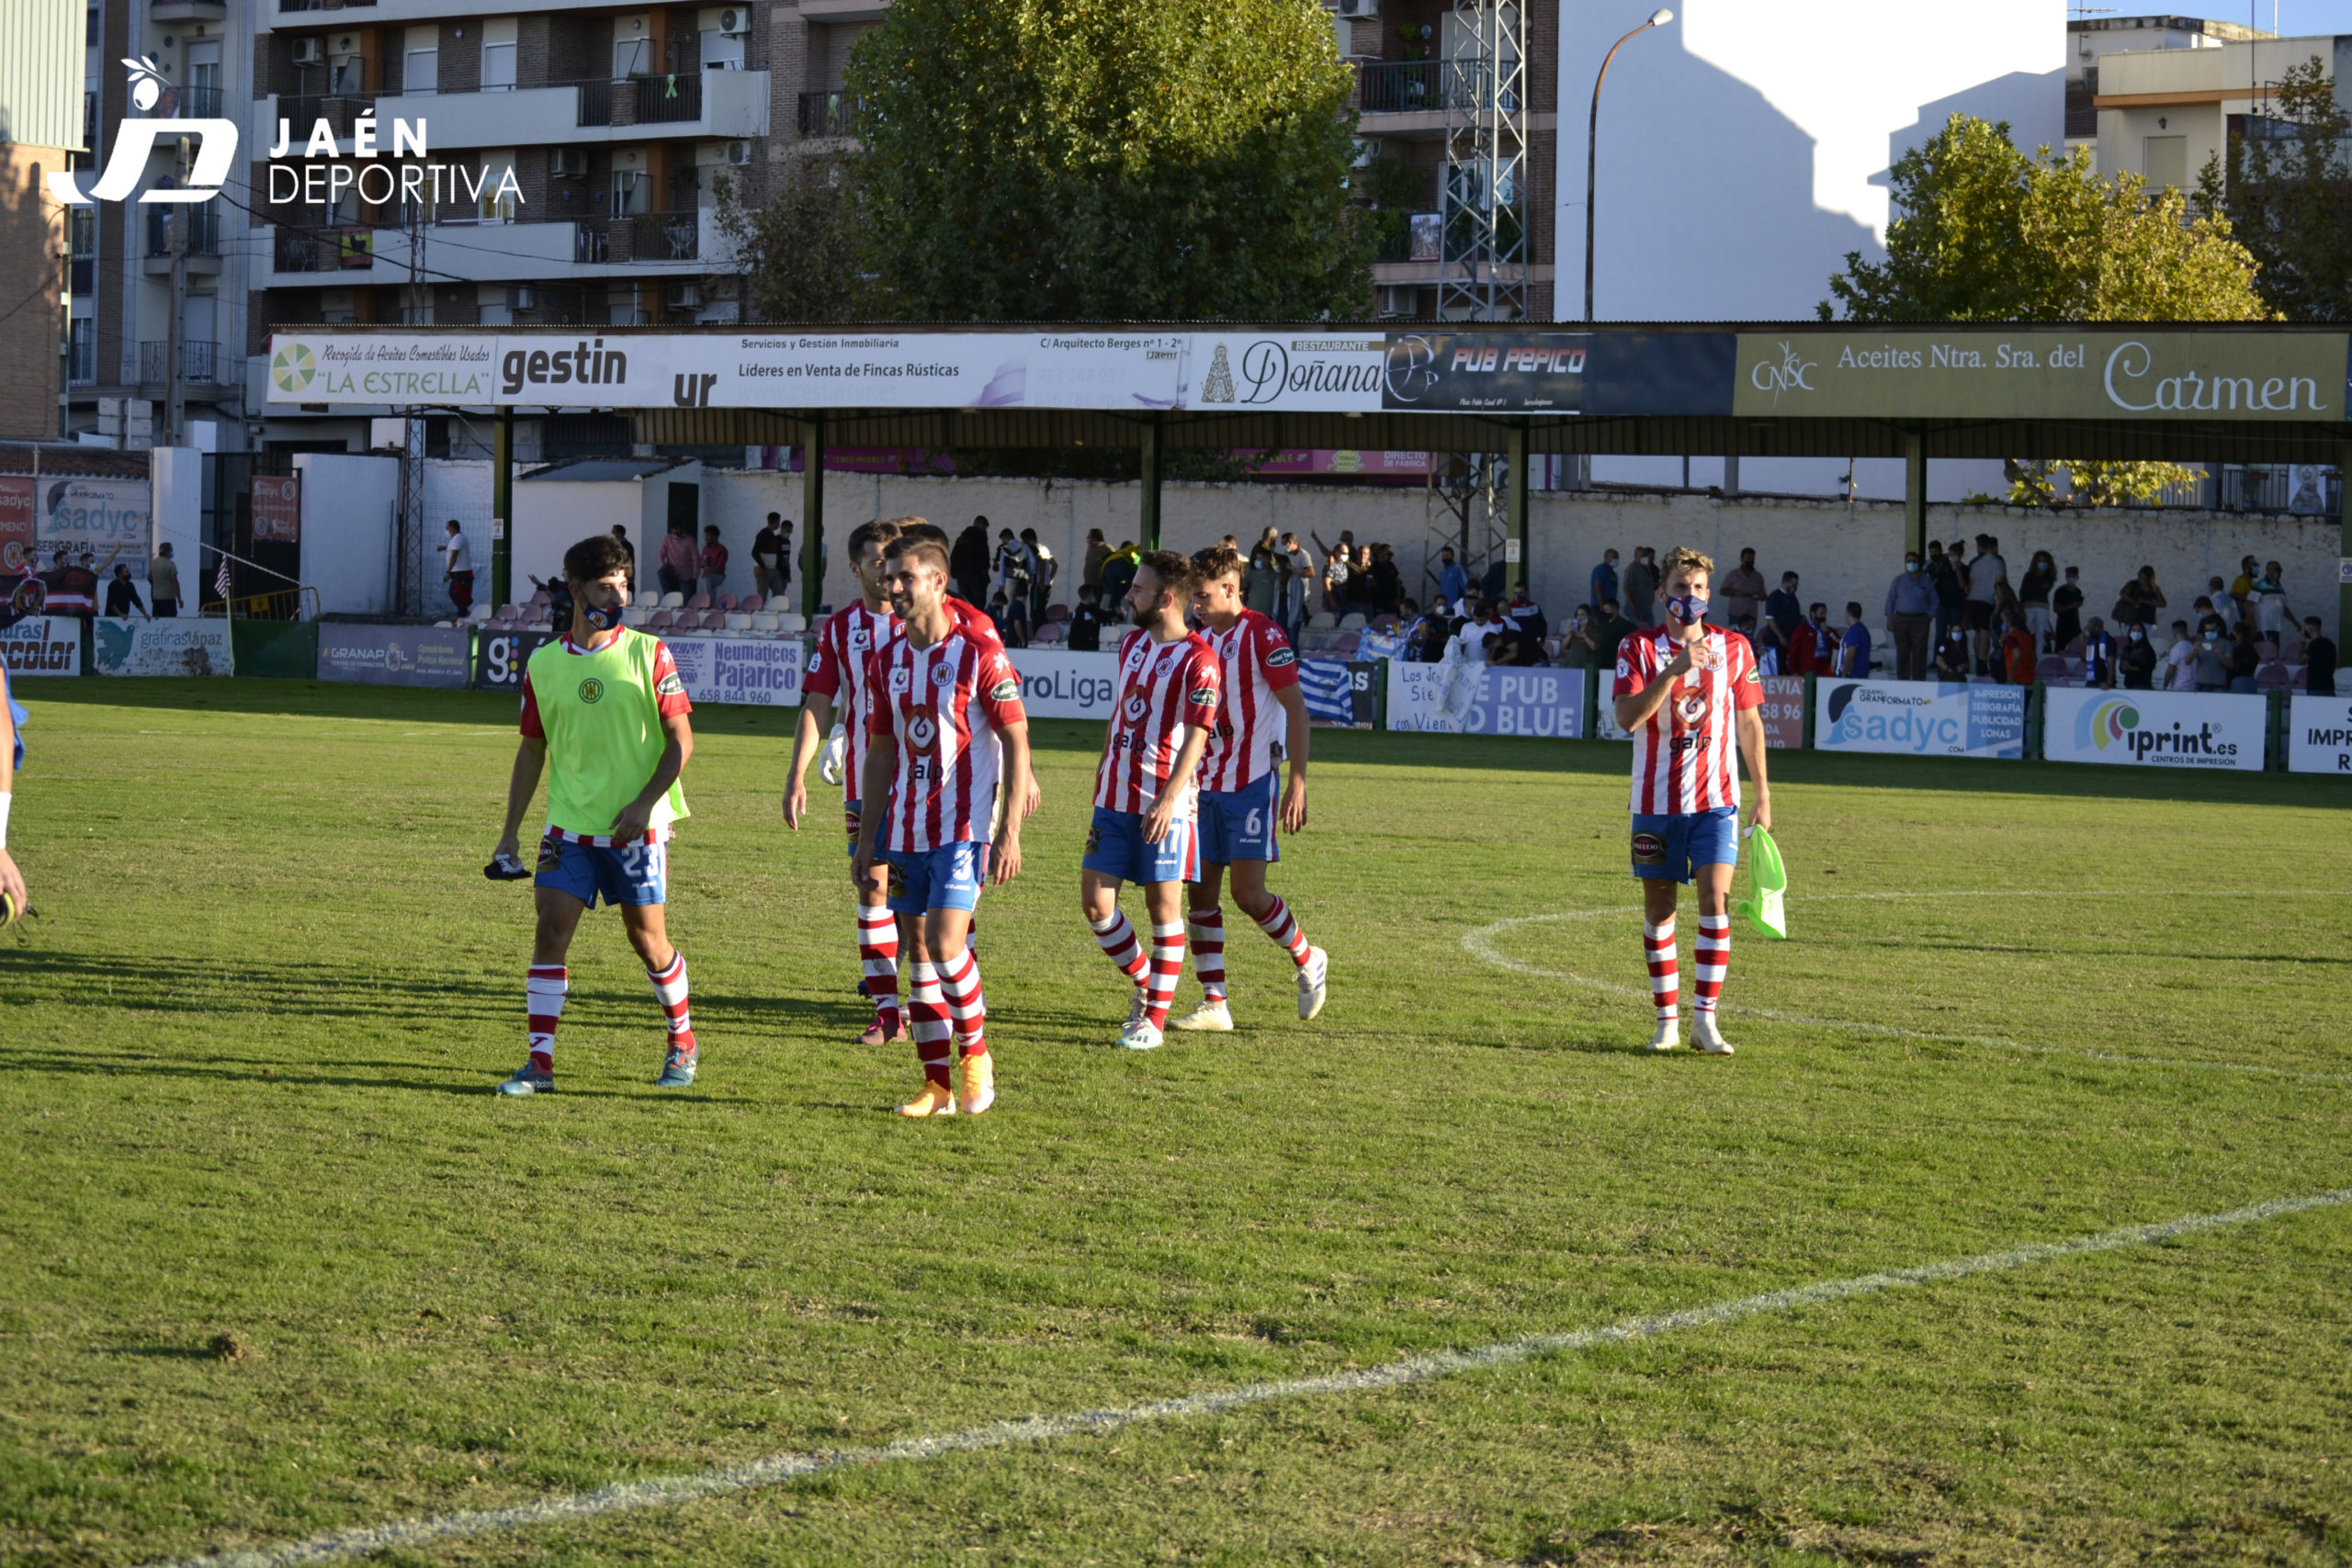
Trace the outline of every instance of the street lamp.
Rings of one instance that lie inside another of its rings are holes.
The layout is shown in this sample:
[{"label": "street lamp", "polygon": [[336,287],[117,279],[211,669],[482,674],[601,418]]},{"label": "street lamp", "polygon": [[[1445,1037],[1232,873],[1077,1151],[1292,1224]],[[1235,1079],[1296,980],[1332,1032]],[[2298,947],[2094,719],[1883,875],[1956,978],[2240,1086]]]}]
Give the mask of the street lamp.
[{"label": "street lamp", "polygon": [[1584,320],[1588,324],[1594,321],[1594,244],[1595,173],[1598,112],[1601,86],[1615,52],[1625,42],[1649,28],[1664,26],[1674,19],[1671,9],[1661,8],[1611,47],[1597,77],[1592,97],[1588,139],[1588,164],[1585,260]]}]

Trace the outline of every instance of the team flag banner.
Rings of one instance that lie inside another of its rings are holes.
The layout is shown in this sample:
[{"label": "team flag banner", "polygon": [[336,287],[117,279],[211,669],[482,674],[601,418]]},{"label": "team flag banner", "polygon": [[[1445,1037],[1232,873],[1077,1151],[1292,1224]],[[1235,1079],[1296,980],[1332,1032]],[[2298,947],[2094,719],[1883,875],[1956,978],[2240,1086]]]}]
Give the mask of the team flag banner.
[{"label": "team flag banner", "polygon": [[233,672],[230,622],[192,617],[152,621],[99,618],[94,622],[93,668],[101,675],[126,676],[226,677]]},{"label": "team flag banner", "polygon": [[1552,739],[1582,739],[1585,729],[1585,674],[1584,670],[1496,666],[1452,660],[1433,663],[1388,662],[1387,727],[1390,730],[1524,736]]},{"label": "team flag banner", "polygon": [[14,676],[58,675],[77,677],[81,672],[82,622],[75,616],[28,616],[0,626],[0,660]]},{"label": "team flag banner", "polygon": [[1312,723],[1324,726],[1369,728],[1374,724],[1376,706],[1374,684],[1379,666],[1373,660],[1348,661],[1305,659],[1296,665],[1303,701]]},{"label": "team flag banner", "polygon": [[321,680],[458,690],[469,684],[472,672],[472,633],[465,628],[348,625],[331,623],[322,626],[317,673]]},{"label": "team flag banner", "polygon": [[2027,691],[2024,687],[1819,678],[1815,683],[1815,750],[2015,760],[2023,759]]},{"label": "team flag banner", "polygon": [[2291,698],[2289,712],[2289,768],[2294,772],[2352,774],[2352,698],[2296,694]]},{"label": "team flag banner", "polygon": [[2093,688],[2048,688],[2044,696],[2043,755],[2046,760],[2168,768],[2260,771],[2264,767],[2268,716],[2267,698],[2256,694],[2100,690]]}]

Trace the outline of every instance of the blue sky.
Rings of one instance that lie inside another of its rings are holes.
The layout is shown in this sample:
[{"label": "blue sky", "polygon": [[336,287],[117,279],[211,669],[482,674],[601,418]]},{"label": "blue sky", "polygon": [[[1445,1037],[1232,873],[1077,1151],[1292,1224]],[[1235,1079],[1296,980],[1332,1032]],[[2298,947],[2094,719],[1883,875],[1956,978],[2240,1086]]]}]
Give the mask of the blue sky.
[{"label": "blue sky", "polygon": [[[2352,33],[2352,0],[2275,0],[2278,29],[2285,36]],[[2194,4],[2174,6],[2140,6],[2128,0],[2114,0],[2113,14],[2127,16],[2164,12],[2251,24],[2268,31],[2273,26],[2274,0],[2251,0],[2251,4]]]}]

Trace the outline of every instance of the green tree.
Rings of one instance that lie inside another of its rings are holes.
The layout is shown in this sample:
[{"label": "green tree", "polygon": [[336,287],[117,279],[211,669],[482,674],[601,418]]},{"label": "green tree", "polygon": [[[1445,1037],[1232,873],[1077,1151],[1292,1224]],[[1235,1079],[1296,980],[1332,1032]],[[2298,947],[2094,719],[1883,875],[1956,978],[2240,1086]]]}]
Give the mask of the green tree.
[{"label": "green tree", "polygon": [[717,185],[716,222],[733,247],[745,281],[744,319],[758,322],[840,321],[872,318],[876,306],[874,280],[863,271],[859,243],[859,201],[853,165],[840,158],[808,157],[789,160],[775,168],[763,199],[754,204],[741,185],[722,175]]},{"label": "green tree", "polygon": [[1358,312],[1369,304],[1371,227],[1348,203],[1354,116],[1346,107],[1351,76],[1339,58],[1328,13],[1312,0],[899,0],[853,54],[849,86],[859,98],[865,255],[897,315],[932,320],[1304,319]]},{"label": "green tree", "polygon": [[[1956,114],[1937,136],[1894,164],[1886,261],[1873,264],[1849,252],[1845,273],[1828,280],[1834,299],[1819,305],[1821,319],[1862,321],[2253,321],[2275,317],[2256,288],[2257,264],[2220,211],[2192,215],[2188,199],[2173,187],[2151,195],[2143,177],[2127,174],[2103,182],[2092,169],[2088,149],[2055,156],[2045,145],[2030,157],[2010,141],[2007,126]],[[2012,502],[2114,504],[2154,500],[2166,485],[2194,480],[2194,471],[2176,464],[2014,459],[2007,464]]]},{"label": "green tree", "polygon": [[2226,218],[2261,268],[2257,281],[2265,300],[2287,320],[2352,321],[2352,116],[2336,103],[2335,85],[2318,57],[2289,70],[2274,91],[2276,113],[2266,122],[2277,134],[2229,136],[2225,159],[2210,159],[2200,175],[2195,204],[2207,217]]}]

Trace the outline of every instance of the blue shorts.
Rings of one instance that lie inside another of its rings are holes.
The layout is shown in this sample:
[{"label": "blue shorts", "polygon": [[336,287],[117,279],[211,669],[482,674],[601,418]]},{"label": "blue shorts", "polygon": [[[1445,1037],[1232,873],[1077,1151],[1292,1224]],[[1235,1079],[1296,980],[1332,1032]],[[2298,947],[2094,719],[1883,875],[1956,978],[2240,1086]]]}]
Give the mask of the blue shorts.
[{"label": "blue shorts", "polygon": [[862,819],[862,806],[860,801],[855,799],[844,799],[844,818],[849,856],[854,860],[857,854]]},{"label": "blue shorts", "polygon": [[1274,862],[1280,860],[1276,836],[1277,801],[1277,772],[1271,771],[1239,790],[1222,792],[1204,791],[1199,795],[1198,834],[1201,859],[1206,863],[1227,865],[1239,861]]},{"label": "blue shorts", "polygon": [[666,843],[640,843],[614,847],[586,845],[549,834],[541,842],[534,886],[554,888],[572,895],[593,909],[600,897],[608,905],[661,906],[666,901]]},{"label": "blue shorts", "polygon": [[1634,815],[1632,820],[1632,871],[1636,877],[1692,883],[1697,867],[1716,864],[1736,865],[1738,849],[1738,818],[1736,807],[1724,807],[1690,814]]},{"label": "blue shorts", "polygon": [[1199,845],[1195,823],[1175,819],[1158,844],[1147,843],[1143,834],[1144,814],[1115,811],[1097,806],[1087,839],[1081,865],[1107,876],[1144,884],[1196,880],[1200,866]]},{"label": "blue shorts", "polygon": [[920,915],[933,909],[974,910],[988,873],[989,846],[986,840],[959,840],[928,851],[889,852],[883,856],[889,867],[888,878],[888,906],[894,913]]}]

